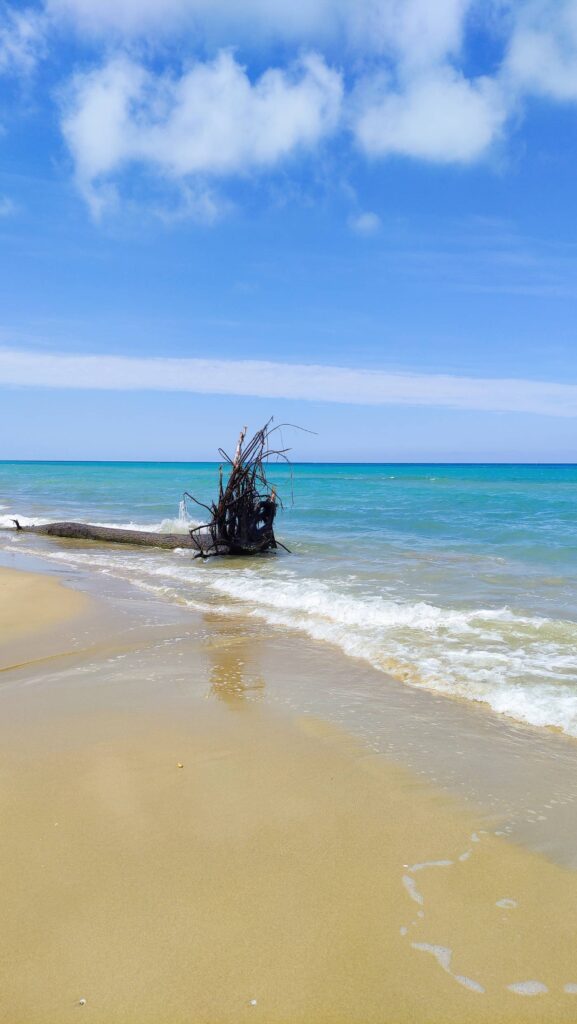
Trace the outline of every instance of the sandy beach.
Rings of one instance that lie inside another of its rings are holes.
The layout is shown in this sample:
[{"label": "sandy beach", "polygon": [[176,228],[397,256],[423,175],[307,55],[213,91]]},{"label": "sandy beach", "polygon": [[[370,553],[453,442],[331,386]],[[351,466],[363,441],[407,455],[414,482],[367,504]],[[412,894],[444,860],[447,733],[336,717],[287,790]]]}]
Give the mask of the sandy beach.
[{"label": "sandy beach", "polygon": [[37,639],[45,635],[47,630],[73,619],[85,609],[86,602],[83,595],[61,584],[55,579],[45,574],[17,571],[0,567],[0,636],[1,640],[0,657],[3,649],[13,641],[27,636]]},{"label": "sandy beach", "polygon": [[577,384],[575,121],[577,114],[577,0],[246,0],[0,0],[0,254],[0,1024],[577,1024]]},{"label": "sandy beach", "polygon": [[[130,650],[82,653],[40,670],[31,665],[2,674],[0,789],[3,837],[0,853],[3,976],[0,1019],[8,1024],[57,1024],[83,1016],[110,1024],[169,1021],[388,1022],[422,1022],[571,1021],[576,1013],[577,876],[573,872],[492,833],[479,815],[318,717],[278,711],[239,681],[234,635],[224,640],[206,633],[193,658],[176,629]],[[2,572],[4,614],[18,625],[25,605],[28,630],[76,615],[87,599],[49,578]]]},{"label": "sandy beach", "polygon": [[[74,632],[80,633],[85,626],[102,636],[103,624],[98,618],[98,611],[102,615],[104,607],[90,602],[85,593],[66,585],[55,575],[40,571],[0,566],[0,673],[41,663],[66,653],[79,642],[72,639]],[[38,566],[32,564],[32,569],[37,570]]]}]

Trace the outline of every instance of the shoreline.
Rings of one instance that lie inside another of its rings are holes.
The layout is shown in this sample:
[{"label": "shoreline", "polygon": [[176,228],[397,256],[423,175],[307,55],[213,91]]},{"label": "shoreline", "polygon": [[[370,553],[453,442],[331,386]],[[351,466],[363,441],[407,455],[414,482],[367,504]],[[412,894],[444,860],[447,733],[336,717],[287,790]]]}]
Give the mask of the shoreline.
[{"label": "shoreline", "polygon": [[[0,898],[2,957],[7,969],[0,1018],[8,1024],[59,1024],[84,1011],[109,1024],[202,1020],[225,1024],[259,1017],[262,1021],[450,1024],[573,1020],[577,998],[572,953],[577,937],[577,875],[494,834],[484,817],[310,710],[306,715],[266,699],[286,658],[274,645],[210,617],[185,636],[182,615],[171,625],[149,625],[129,647],[112,638],[106,650],[78,651],[75,662],[6,672],[12,683],[0,690],[0,797],[5,839],[0,857],[4,885]],[[303,672],[297,661],[283,672]]]},{"label": "shoreline", "polygon": [[[575,629],[571,614],[564,614],[571,601],[571,571],[565,579],[554,574],[526,582],[541,585],[541,602],[527,606],[519,588],[525,572],[512,564],[507,570],[507,594],[502,591],[500,577],[504,569],[500,557],[434,553],[424,558],[409,549],[395,561],[395,552],[387,552],[393,563],[384,570],[371,571],[368,587],[361,548],[359,585],[343,576],[331,598],[330,583],[336,548],[327,560],[308,545],[300,552],[298,541],[290,568],[283,558],[258,564],[249,559],[240,567],[221,565],[210,570],[197,566],[191,570],[185,553],[177,551],[172,559],[153,549],[142,555],[129,547],[54,541],[35,535],[22,536],[13,531],[0,536],[3,551],[25,553],[63,567],[90,568],[94,575],[113,575],[167,601],[209,612],[220,605],[230,613],[261,618],[265,629],[296,632],[380,671],[383,685],[390,676],[402,684],[485,710],[529,728],[556,730],[577,738],[577,693],[573,654]],[[407,557],[410,578],[415,557],[425,583],[430,574],[435,597],[410,587],[407,593],[397,592],[397,574],[403,576]],[[471,600],[477,584],[466,595],[462,588],[467,565],[481,590],[495,588],[495,600]],[[184,525],[180,518],[158,520],[149,529],[179,531]],[[378,580],[383,584],[378,596],[374,588]],[[129,518],[122,529],[136,526]],[[110,525],[105,515],[99,524]]]},{"label": "shoreline", "polygon": [[[436,694],[401,682],[323,642],[267,624],[236,609],[207,611],[160,597],[154,590],[142,590],[127,579],[16,550],[9,555],[9,565],[57,578],[89,599],[89,614],[51,635],[43,634],[41,645],[28,638],[21,660],[10,660],[17,678],[24,673],[30,683],[61,666],[64,672],[93,658],[98,662],[159,644],[169,653],[175,643],[181,648],[178,657],[193,662],[200,657],[211,662],[223,649],[228,651],[223,687],[220,682],[221,668],[215,668],[215,682],[208,691],[232,702],[259,701],[292,715],[311,714],[350,734],[369,748],[466,804],[474,813],[482,813],[486,827],[566,866],[577,868],[577,745],[570,735],[518,723],[484,705]],[[8,558],[0,551],[0,566]]]}]

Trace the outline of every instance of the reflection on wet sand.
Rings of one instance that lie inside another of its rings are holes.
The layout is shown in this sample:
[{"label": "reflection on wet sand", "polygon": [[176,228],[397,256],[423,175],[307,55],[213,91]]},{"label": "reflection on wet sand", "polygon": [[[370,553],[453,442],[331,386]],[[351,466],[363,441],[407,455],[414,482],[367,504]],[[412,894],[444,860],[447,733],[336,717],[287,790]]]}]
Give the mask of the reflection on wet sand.
[{"label": "reflection on wet sand", "polygon": [[215,628],[215,634],[207,648],[209,663],[210,694],[235,709],[245,706],[247,701],[263,698],[266,684],[258,666],[258,643],[253,635],[247,636],[230,633],[230,624],[211,616],[211,629]]}]

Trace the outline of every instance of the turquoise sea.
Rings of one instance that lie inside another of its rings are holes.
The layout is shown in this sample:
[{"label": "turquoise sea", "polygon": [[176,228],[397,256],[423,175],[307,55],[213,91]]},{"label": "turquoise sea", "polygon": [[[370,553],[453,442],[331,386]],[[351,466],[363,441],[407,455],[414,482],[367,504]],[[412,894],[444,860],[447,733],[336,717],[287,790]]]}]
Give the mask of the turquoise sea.
[{"label": "turquoise sea", "polygon": [[14,515],[25,524],[65,519],[185,532],[191,523],[180,501],[184,489],[210,502],[217,484],[218,464],[160,463],[0,462],[0,528],[0,548],[24,551],[120,577],[162,599],[265,620],[274,629],[299,631],[341,650],[350,660],[363,659],[384,672],[412,685],[488,704],[496,711],[537,726],[556,726],[577,737],[577,465],[317,465],[270,465],[270,475],[286,505],[278,518],[277,535],[292,551],[253,559],[193,561],[189,551],[170,552],[67,543],[28,535],[19,538],[9,529]]}]

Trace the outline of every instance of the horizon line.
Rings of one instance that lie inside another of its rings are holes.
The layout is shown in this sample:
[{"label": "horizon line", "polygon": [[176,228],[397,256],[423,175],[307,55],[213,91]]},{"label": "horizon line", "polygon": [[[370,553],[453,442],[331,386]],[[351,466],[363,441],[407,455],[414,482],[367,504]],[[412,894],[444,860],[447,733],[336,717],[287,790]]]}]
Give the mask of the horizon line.
[{"label": "horizon line", "polygon": [[[277,466],[289,470],[296,466],[379,466],[412,467],[416,466],[439,467],[473,467],[477,466],[534,467],[558,467],[577,468],[577,460],[569,462],[541,461],[490,461],[486,460],[472,461],[443,461],[435,462],[423,460],[407,461],[377,461],[357,460],[353,461],[323,460],[295,460],[288,463],[282,461],[276,462],[267,462],[267,466]],[[190,459],[186,460],[142,459],[64,459],[58,458],[36,459],[0,459],[0,465],[29,464],[98,465],[199,465],[210,466],[227,465],[223,460]]]}]

